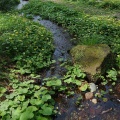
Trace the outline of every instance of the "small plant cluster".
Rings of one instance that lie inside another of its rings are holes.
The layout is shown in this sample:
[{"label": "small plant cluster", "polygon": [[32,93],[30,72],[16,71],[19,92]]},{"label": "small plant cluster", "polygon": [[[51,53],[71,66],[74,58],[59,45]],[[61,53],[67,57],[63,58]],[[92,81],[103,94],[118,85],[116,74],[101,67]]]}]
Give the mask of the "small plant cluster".
[{"label": "small plant cluster", "polygon": [[49,91],[46,87],[42,86],[39,86],[34,84],[34,80],[27,80],[21,81],[20,82],[18,74],[17,76],[16,73],[13,72],[9,75],[11,83],[5,88],[4,87],[0,87],[0,97],[4,98],[3,99],[0,104],[0,119],[5,120],[34,120],[51,120],[50,116],[51,116],[56,112],[54,109],[54,105],[55,103],[53,99],[52,98],[53,93],[54,95],[54,91]]},{"label": "small plant cluster", "polygon": [[101,43],[103,44],[107,44],[111,47],[114,52],[118,54],[120,47],[120,40],[119,42],[120,36],[120,22],[108,17],[102,16],[92,16],[78,12],[78,11],[71,9],[73,8],[68,8],[63,5],[62,5],[55,3],[49,1],[43,2],[39,0],[32,0],[23,8],[22,12],[26,13],[27,14],[32,14],[39,15],[46,19],[49,19],[63,26],[64,27],[74,36],[72,41],[77,44],[88,44],[88,45]]},{"label": "small plant cluster", "polygon": [[3,11],[10,11],[8,10],[13,9],[11,8],[16,5],[21,1],[19,0],[0,0],[0,10]]},{"label": "small plant cluster", "polygon": [[0,34],[1,32],[0,41],[0,45],[1,43],[0,50],[0,57],[6,61],[3,62],[7,61],[8,65],[11,62],[16,64],[17,68],[20,68],[29,71],[29,73],[38,71],[39,70],[42,68],[49,66],[51,63],[51,57],[54,49],[53,44],[53,39],[51,33],[48,31],[42,26],[37,23],[35,23],[24,18],[17,16],[18,15],[4,14],[4,15],[0,13],[0,23],[2,23],[0,26]]},{"label": "small plant cluster", "polygon": [[88,3],[92,5],[93,5],[106,9],[116,9],[120,10],[120,1],[118,0],[88,0]]},{"label": "small plant cluster", "polygon": [[117,69],[112,68],[112,69],[107,71],[106,79],[104,76],[100,76],[100,78],[101,78],[103,82],[102,81],[102,85],[105,85],[109,83],[107,82],[111,82],[113,86],[116,84],[118,73],[116,70]]},{"label": "small plant cluster", "polygon": [[76,66],[67,66],[67,70],[68,70],[66,74],[67,75],[63,75],[65,76],[61,78],[55,78],[57,77],[52,78],[48,78],[44,79],[43,85],[46,85],[44,86],[48,87],[53,90],[64,93],[68,96],[71,95],[75,94],[76,89],[77,90],[82,91],[86,91],[89,86],[87,82],[86,82],[84,78],[86,77],[86,74],[82,71],[78,65],[74,65]]}]

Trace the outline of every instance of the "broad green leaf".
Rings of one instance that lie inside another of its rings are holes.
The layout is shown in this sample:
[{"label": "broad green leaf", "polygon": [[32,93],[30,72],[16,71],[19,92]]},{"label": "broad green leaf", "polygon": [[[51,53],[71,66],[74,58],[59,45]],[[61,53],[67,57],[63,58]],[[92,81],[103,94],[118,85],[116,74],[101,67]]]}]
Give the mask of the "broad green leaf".
[{"label": "broad green leaf", "polygon": [[36,89],[40,89],[40,86],[36,85],[34,85],[35,90]]},{"label": "broad green leaf", "polygon": [[59,91],[63,91],[67,89],[66,86],[61,86],[59,90]]},{"label": "broad green leaf", "polygon": [[19,106],[16,110],[15,108],[13,112],[12,110],[12,119],[17,120],[20,118],[21,110],[21,108]]},{"label": "broad green leaf", "polygon": [[114,82],[112,83],[113,87],[116,83]]},{"label": "broad green leaf", "polygon": [[36,117],[36,120],[50,120],[48,118],[40,116]]},{"label": "broad green leaf", "polygon": [[88,84],[85,84],[80,87],[78,88],[82,91],[86,91],[88,87]]},{"label": "broad green leaf", "polygon": [[35,91],[34,96],[34,97],[39,98],[40,98],[41,92],[41,90],[37,90],[39,91]]},{"label": "broad green leaf", "polygon": [[68,84],[72,82],[72,78],[67,78],[69,79],[64,80],[64,82],[68,83]]},{"label": "broad green leaf", "polygon": [[4,111],[8,109],[9,106],[8,101],[9,100],[7,100],[3,101],[0,105],[0,111]]},{"label": "broad green leaf", "polygon": [[21,113],[20,120],[29,120],[33,118],[34,116],[33,112],[39,110],[34,106],[29,106],[26,110],[25,112]]},{"label": "broad green leaf", "polygon": [[17,84],[13,84],[12,86],[14,89],[18,88],[18,85]]},{"label": "broad green leaf", "polygon": [[29,120],[33,118],[34,116],[33,112],[26,111],[22,113],[21,112],[20,119],[21,120]]},{"label": "broad green leaf", "polygon": [[44,115],[52,115],[52,110],[54,110],[50,107],[44,105],[42,108],[41,113]]},{"label": "broad green leaf", "polygon": [[31,111],[34,112],[32,111],[37,111],[38,109],[34,106],[30,106],[25,110],[30,112]]},{"label": "broad green leaf", "polygon": [[16,90],[19,94],[24,94],[28,92],[28,88],[24,88],[20,87]]},{"label": "broad green leaf", "polygon": [[42,96],[42,100],[44,101],[48,101],[47,100],[51,99],[51,97],[48,93],[47,95]]},{"label": "broad green leaf", "polygon": [[25,95],[18,95],[17,98],[18,100],[23,101],[25,100]]},{"label": "broad green leaf", "polygon": [[81,85],[81,81],[77,80],[75,80],[76,85],[80,86]]},{"label": "broad green leaf", "polygon": [[6,88],[2,87],[0,87],[0,93],[4,93],[8,90]]},{"label": "broad green leaf", "polygon": [[61,80],[54,80],[52,81],[47,81],[46,85],[49,86],[61,86],[62,83]]},{"label": "broad green leaf", "polygon": [[52,95],[55,94],[55,91],[50,90],[49,93],[50,94]]},{"label": "broad green leaf", "polygon": [[28,107],[29,101],[29,100],[25,102],[23,102],[22,107],[22,111],[26,109]]},{"label": "broad green leaf", "polygon": [[17,97],[17,93],[15,92],[11,93],[10,95],[6,95],[7,100],[8,99],[13,99],[16,95]]},{"label": "broad green leaf", "polygon": [[1,111],[0,109],[0,116],[4,116],[8,113],[5,111]]},{"label": "broad green leaf", "polygon": [[31,84],[30,83],[29,88],[33,88],[34,86],[35,85]]},{"label": "broad green leaf", "polygon": [[12,100],[8,100],[7,104],[10,106],[12,106],[16,103]]},{"label": "broad green leaf", "polygon": [[117,74],[118,74],[116,70],[114,68],[106,73],[108,73],[108,75],[106,76],[115,81],[117,80]]},{"label": "broad green leaf", "polygon": [[43,101],[39,99],[35,99],[31,98],[30,103],[33,105],[40,105],[44,103]]}]

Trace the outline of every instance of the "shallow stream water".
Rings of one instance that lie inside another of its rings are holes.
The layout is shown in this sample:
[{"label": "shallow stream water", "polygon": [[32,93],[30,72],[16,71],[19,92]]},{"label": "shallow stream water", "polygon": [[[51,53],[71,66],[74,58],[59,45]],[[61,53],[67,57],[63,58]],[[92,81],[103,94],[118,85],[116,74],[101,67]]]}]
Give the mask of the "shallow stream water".
[{"label": "shallow stream water", "polygon": [[[119,95],[120,93],[115,93],[112,95],[111,95],[108,93],[103,97],[107,97],[105,98],[109,99],[105,102],[103,102],[100,98],[97,103],[97,104],[92,103],[90,100],[85,100],[81,101],[81,105],[79,106],[80,107],[76,106],[76,101],[79,96],[79,94],[75,94],[73,97],[69,98],[68,98],[65,96],[63,96],[56,98],[57,103],[56,104],[57,108],[58,107],[60,114],[53,118],[55,120],[120,120],[120,97]],[[70,41],[71,37],[70,36],[63,28],[58,26],[52,22],[48,20],[44,20],[39,16],[34,16],[33,20],[36,22],[38,22],[48,29],[49,30],[50,30],[53,35],[54,40],[55,50],[53,55],[53,59],[56,60],[56,64],[54,64],[54,72],[51,72],[51,70],[48,70],[46,73],[46,77],[57,76],[61,76],[62,68],[60,67],[59,60],[61,57],[64,61],[70,58],[70,56],[68,53],[68,52],[72,47],[72,45]],[[23,5],[25,5],[27,2],[21,0],[21,2],[18,7],[18,9],[21,9]],[[108,86],[105,87],[106,92],[108,92],[108,88]]]}]

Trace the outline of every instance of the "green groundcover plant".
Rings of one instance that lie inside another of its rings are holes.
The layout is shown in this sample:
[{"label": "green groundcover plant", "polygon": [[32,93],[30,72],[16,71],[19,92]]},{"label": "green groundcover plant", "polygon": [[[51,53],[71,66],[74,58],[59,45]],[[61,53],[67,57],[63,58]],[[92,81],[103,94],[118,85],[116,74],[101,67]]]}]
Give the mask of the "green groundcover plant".
[{"label": "green groundcover plant", "polygon": [[20,81],[18,76],[17,76],[14,72],[9,74],[9,80],[11,81],[8,87],[0,87],[0,97],[4,98],[0,104],[0,119],[3,120],[40,120],[51,120],[50,116],[51,116],[55,113],[54,106],[55,103],[53,99],[52,98],[53,93],[54,95],[54,90],[53,92],[48,90],[47,88],[43,86],[41,87],[32,83],[34,83],[34,81],[32,78],[28,80]]},{"label": "green groundcover plant", "polygon": [[28,70],[28,72],[35,72],[40,69],[49,66],[51,63],[51,56],[53,52],[54,47],[53,46],[53,41],[51,33],[42,26],[37,23],[31,21],[21,17],[17,15],[5,14],[4,15],[0,13],[0,35],[1,33],[0,40],[0,44],[1,44],[0,48],[0,52],[1,62],[2,62],[4,58],[4,63],[6,60],[7,64],[14,63],[15,63],[18,68],[22,68]]},{"label": "green groundcover plant", "polygon": [[88,3],[96,6],[101,7],[105,9],[119,9],[120,11],[120,1],[118,0],[87,0]]},{"label": "green groundcover plant", "polygon": [[24,79],[21,79],[21,73],[15,70],[11,70],[9,74],[8,73],[8,78],[10,82],[7,87],[0,87],[0,97],[1,101],[0,106],[0,119],[5,120],[51,120],[51,117],[57,113],[57,109],[55,109],[55,99],[52,98],[54,98],[60,94],[64,94],[67,96],[74,94],[76,89],[80,89],[80,91],[87,91],[85,90],[89,87],[88,84],[84,79],[86,75],[85,74],[82,70],[80,70],[79,66],[75,65],[77,66],[68,66],[67,68],[68,70],[66,74],[63,78],[47,78],[43,80],[42,86],[39,86],[35,84],[35,80],[37,79],[41,79],[40,76],[34,74],[30,74],[30,75],[26,77],[24,76],[23,75]]}]

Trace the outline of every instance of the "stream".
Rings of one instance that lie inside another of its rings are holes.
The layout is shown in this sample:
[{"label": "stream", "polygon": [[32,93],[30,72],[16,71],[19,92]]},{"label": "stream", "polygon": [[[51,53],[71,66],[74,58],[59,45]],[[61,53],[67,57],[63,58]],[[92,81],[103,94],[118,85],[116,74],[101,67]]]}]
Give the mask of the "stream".
[{"label": "stream", "polygon": [[[83,99],[81,102],[80,107],[76,106],[76,102],[77,98],[81,95],[77,94],[76,94],[72,97],[68,98],[65,96],[61,96],[57,98],[56,99],[56,108],[57,106],[60,114],[56,115],[53,119],[54,120],[120,120],[120,97],[119,93],[114,92],[111,96],[108,91],[109,87],[110,86],[105,86],[104,88],[107,93],[104,97],[108,99],[107,100],[106,102],[102,102],[104,101],[100,99],[97,101],[97,105],[90,101],[92,100],[87,100]],[[70,41],[71,37],[62,27],[58,26],[54,23],[48,20],[44,20],[39,16],[34,16],[33,20],[36,22],[38,22],[48,29],[53,35],[55,50],[53,55],[53,59],[57,61],[56,62],[54,65],[54,72],[51,72],[51,70],[48,70],[46,73],[45,77],[49,77],[54,76],[60,77],[62,76],[61,72],[65,72],[64,71],[62,67],[60,67],[59,59],[63,59],[63,61],[70,59],[70,56],[68,52],[72,47],[72,45]],[[20,9],[28,2],[20,0],[20,4],[18,5],[17,9]]]}]

